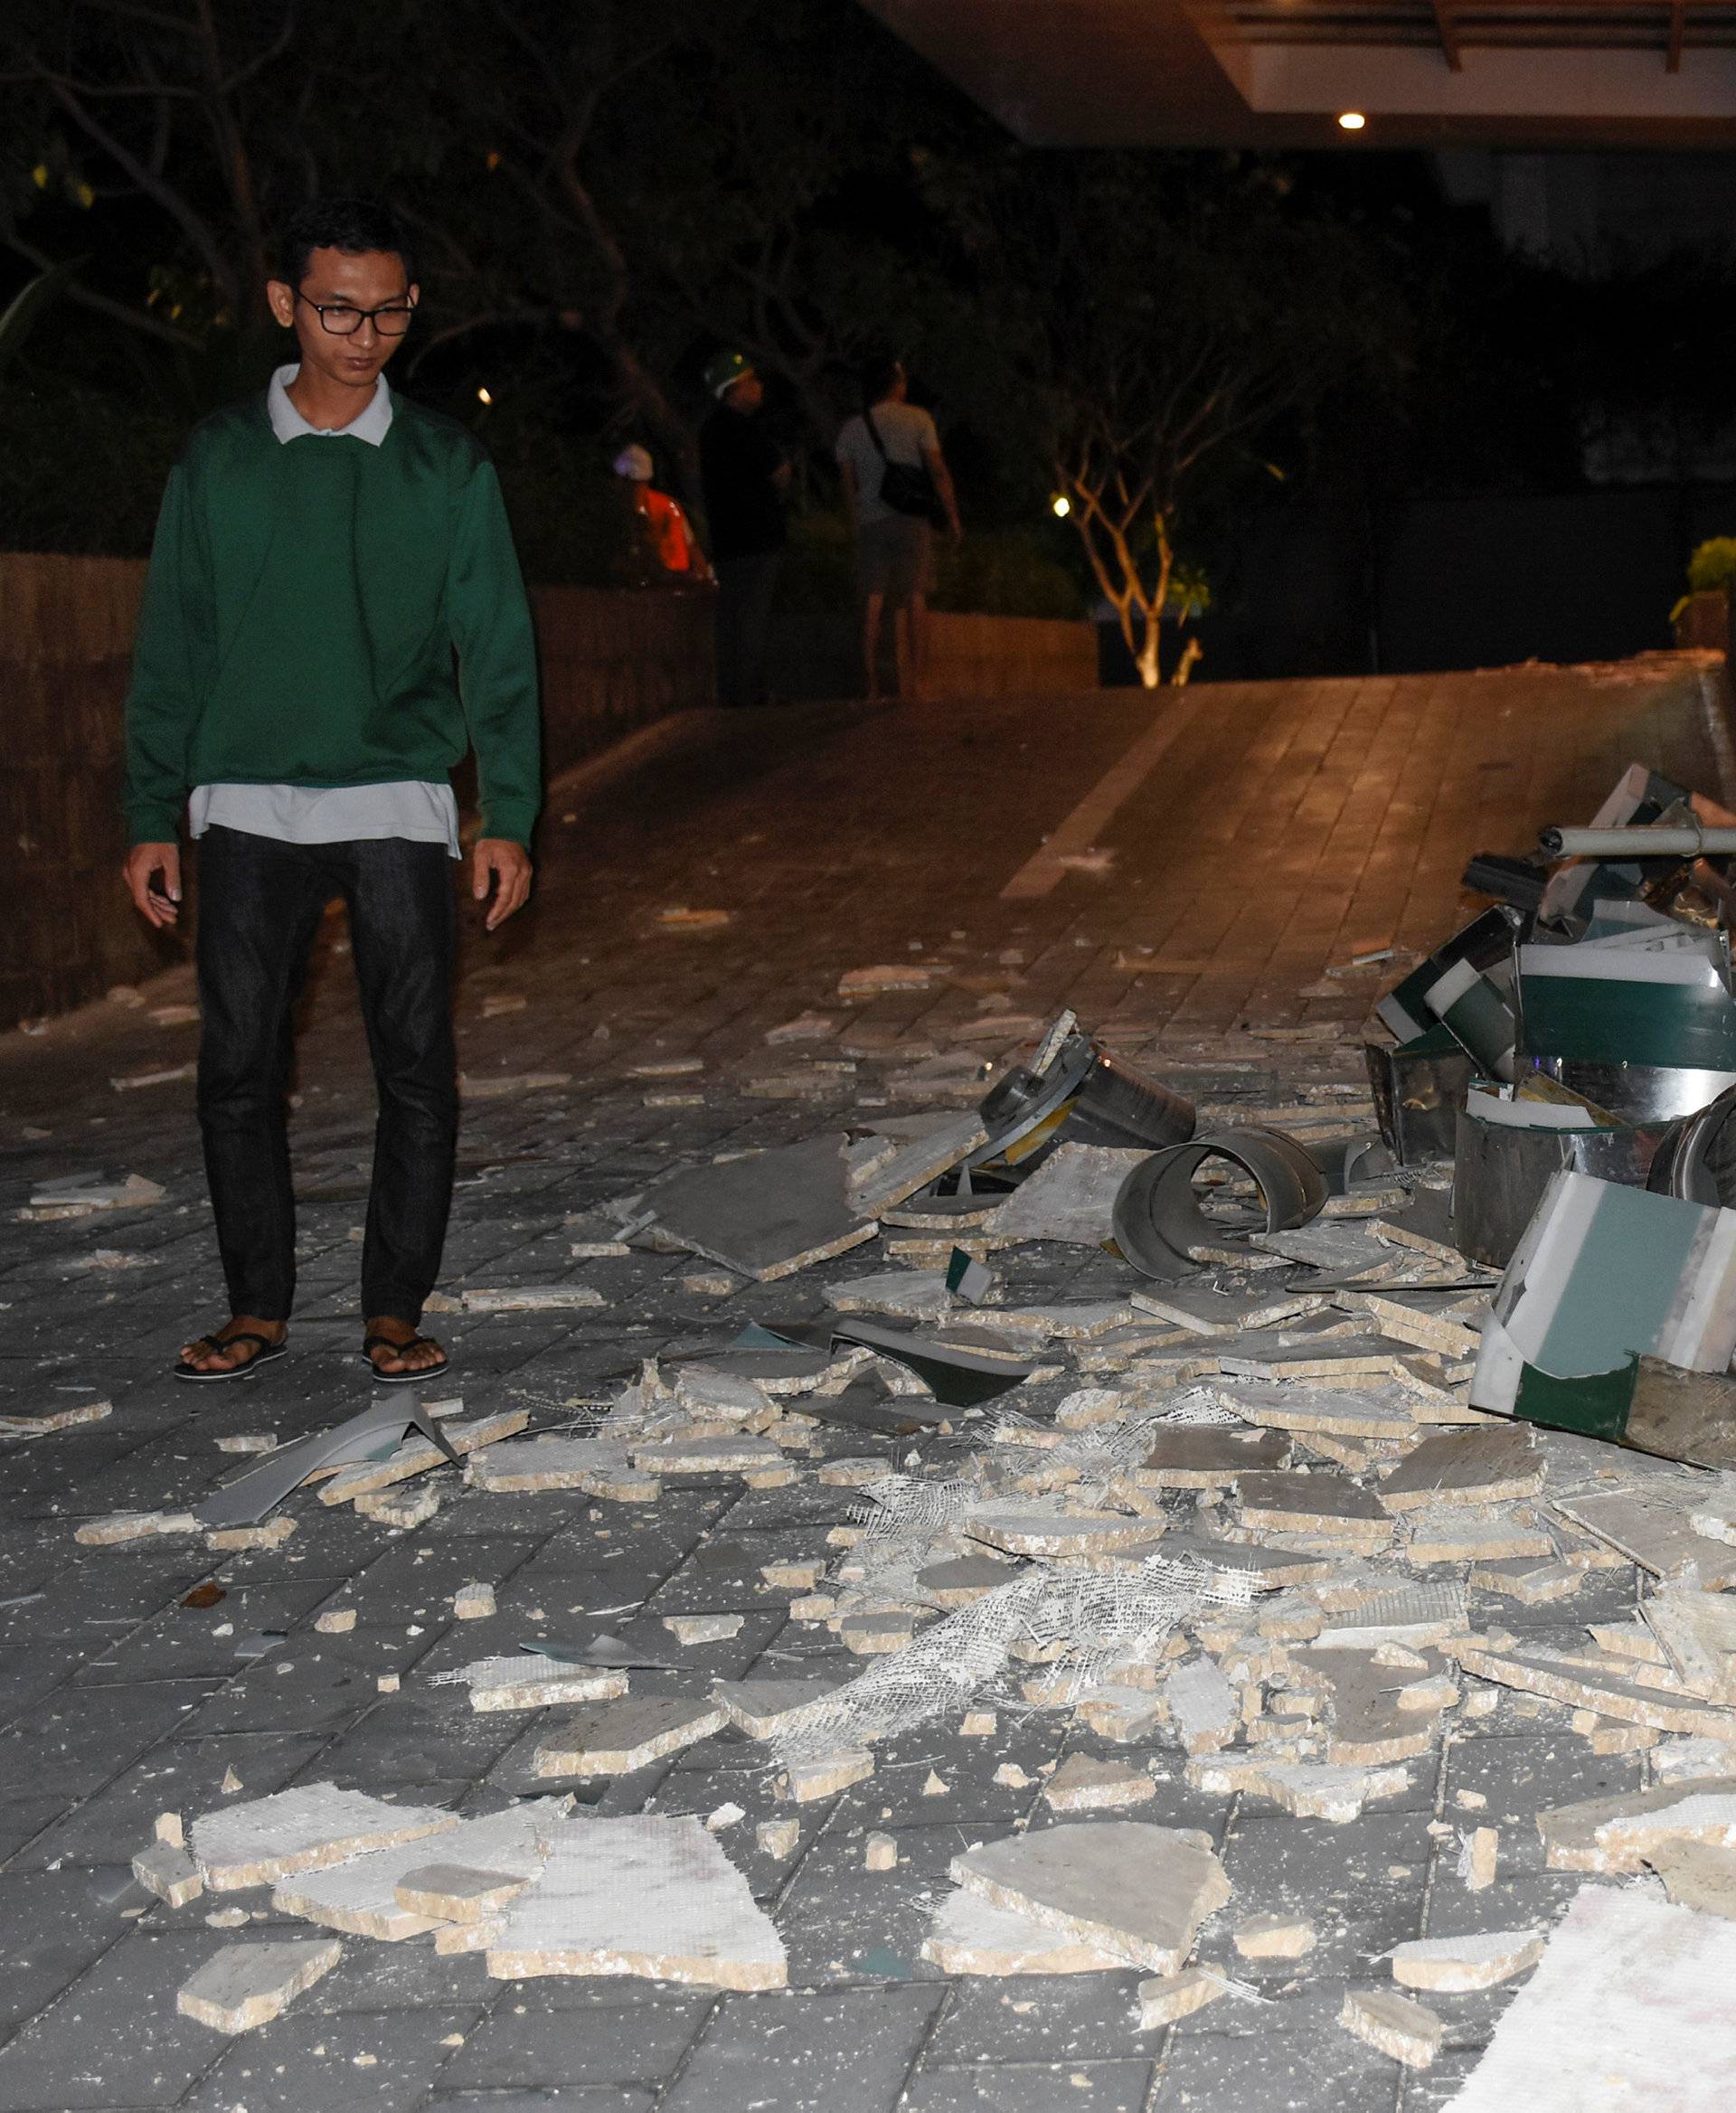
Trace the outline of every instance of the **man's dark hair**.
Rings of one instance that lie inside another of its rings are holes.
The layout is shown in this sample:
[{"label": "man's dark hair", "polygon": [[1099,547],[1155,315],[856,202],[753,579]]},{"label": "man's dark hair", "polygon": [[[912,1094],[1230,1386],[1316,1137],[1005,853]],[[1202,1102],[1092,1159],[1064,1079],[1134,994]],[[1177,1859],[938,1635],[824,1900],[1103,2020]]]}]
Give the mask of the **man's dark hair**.
[{"label": "man's dark hair", "polygon": [[307,274],[312,252],[318,248],[333,249],[352,256],[373,251],[397,253],[403,261],[408,281],[416,281],[415,259],[401,222],[385,204],[358,196],[314,199],[297,209],[281,228],[278,247],[281,275],[286,283],[297,288]]},{"label": "man's dark hair", "polygon": [[862,370],[861,378],[865,409],[871,409],[887,396],[904,373],[902,363],[892,355],[882,354],[866,361]]}]

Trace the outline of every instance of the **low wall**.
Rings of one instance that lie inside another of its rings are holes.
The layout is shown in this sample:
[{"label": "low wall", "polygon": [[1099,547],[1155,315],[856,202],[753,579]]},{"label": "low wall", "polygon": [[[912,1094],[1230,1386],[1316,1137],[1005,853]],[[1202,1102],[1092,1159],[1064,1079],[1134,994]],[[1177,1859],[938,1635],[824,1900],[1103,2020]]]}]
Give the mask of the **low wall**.
[{"label": "low wall", "polygon": [[[1094,689],[1099,684],[1096,628],[1087,621],[930,612],[925,693],[932,699],[1072,692]],[[804,702],[859,696],[863,688],[857,621],[850,615],[828,613],[782,617],[774,623],[769,665],[769,685],[775,696]],[[889,690],[894,682],[889,626],[882,637],[882,680]]]},{"label": "low wall", "polygon": [[[145,566],[138,561],[0,552],[0,686],[6,737],[0,751],[0,835],[13,862],[13,907],[0,928],[0,1025],[70,1008],[184,957],[184,939],[148,931],[119,889],[121,718]],[[545,754],[550,775],[584,759],[651,720],[715,701],[711,598],[677,591],[635,593],[555,588],[533,593],[543,668]]]}]

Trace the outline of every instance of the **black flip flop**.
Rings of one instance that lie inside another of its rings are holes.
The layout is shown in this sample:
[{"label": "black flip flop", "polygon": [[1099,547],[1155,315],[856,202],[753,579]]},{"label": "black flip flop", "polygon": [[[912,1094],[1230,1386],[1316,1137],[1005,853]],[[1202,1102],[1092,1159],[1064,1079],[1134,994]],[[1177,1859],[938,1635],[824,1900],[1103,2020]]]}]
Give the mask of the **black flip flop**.
[{"label": "black flip flop", "polygon": [[251,1344],[259,1346],[254,1354],[240,1364],[219,1370],[202,1370],[183,1360],[173,1368],[174,1378],[193,1383],[208,1383],[249,1378],[259,1365],[283,1356],[287,1351],[287,1336],[275,1342],[252,1330],[236,1330],[224,1336],[205,1335],[196,1339],[193,1347],[222,1350],[234,1344]]},{"label": "black flip flop", "polygon": [[450,1361],[443,1353],[438,1364],[396,1373],[382,1372],[375,1363],[372,1353],[378,1348],[386,1348],[395,1356],[401,1356],[424,1344],[439,1347],[429,1338],[419,1334],[401,1343],[376,1333],[364,1338],[362,1354],[370,1366],[376,1383],[389,1385],[432,1381],[447,1371]]}]

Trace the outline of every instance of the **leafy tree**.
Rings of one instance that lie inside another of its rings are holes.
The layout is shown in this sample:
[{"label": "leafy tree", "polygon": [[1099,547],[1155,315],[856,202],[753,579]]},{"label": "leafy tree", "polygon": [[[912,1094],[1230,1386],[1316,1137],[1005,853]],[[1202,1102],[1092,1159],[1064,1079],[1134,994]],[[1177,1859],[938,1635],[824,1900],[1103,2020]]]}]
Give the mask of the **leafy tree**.
[{"label": "leafy tree", "polygon": [[1060,156],[1009,151],[988,185],[967,171],[950,198],[978,259],[979,287],[1019,380],[1021,420],[1040,453],[1147,687],[1162,680],[1162,620],[1203,606],[1203,580],[1177,560],[1178,541],[1211,498],[1274,468],[1264,452],[1298,450],[1310,418],[1331,394],[1397,371],[1404,333],[1370,241],[1348,222],[1296,200],[1281,165],[1234,159],[1103,153]]}]

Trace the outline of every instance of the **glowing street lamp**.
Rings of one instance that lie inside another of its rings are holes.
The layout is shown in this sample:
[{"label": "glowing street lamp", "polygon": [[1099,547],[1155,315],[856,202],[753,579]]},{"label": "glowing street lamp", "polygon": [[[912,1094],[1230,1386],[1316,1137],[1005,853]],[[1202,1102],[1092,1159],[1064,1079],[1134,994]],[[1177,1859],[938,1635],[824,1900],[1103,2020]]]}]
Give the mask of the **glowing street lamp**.
[{"label": "glowing street lamp", "polygon": [[1358,132],[1364,128],[1366,124],[1366,118],[1362,112],[1351,110],[1341,113],[1336,121],[1340,128],[1347,132]]},{"label": "glowing street lamp", "polygon": [[1071,512],[1071,502],[1064,494],[1058,494],[1051,500],[1052,511],[1057,518],[1067,518]]}]

